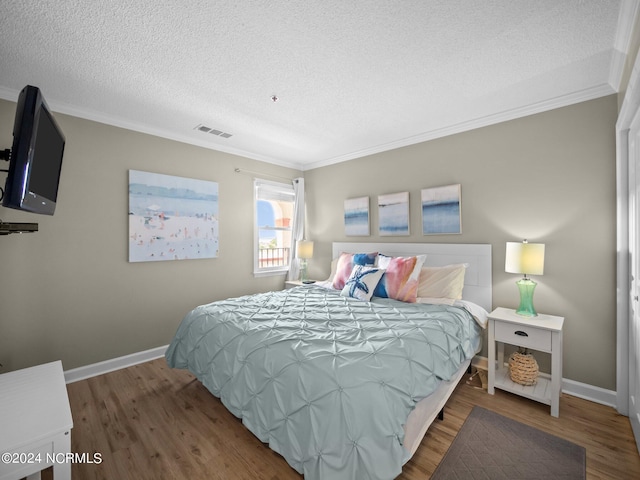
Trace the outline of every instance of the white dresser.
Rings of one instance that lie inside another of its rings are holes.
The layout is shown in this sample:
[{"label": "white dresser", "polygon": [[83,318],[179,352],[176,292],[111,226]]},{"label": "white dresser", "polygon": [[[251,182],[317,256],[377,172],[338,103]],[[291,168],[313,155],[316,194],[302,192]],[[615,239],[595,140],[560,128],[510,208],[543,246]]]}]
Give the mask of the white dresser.
[{"label": "white dresser", "polygon": [[69,480],[71,476],[71,461],[65,456],[71,452],[71,431],[73,423],[61,361],[49,363],[11,372],[0,375],[0,453],[2,457],[0,461],[0,480],[16,480],[27,476],[29,480],[40,478],[40,470],[53,466],[54,480]]}]

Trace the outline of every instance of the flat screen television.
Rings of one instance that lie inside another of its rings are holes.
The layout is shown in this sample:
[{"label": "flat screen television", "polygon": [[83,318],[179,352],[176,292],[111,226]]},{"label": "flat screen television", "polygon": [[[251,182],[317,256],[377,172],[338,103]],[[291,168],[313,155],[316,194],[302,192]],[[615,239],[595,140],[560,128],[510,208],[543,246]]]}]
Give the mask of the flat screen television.
[{"label": "flat screen television", "polygon": [[9,167],[2,202],[3,206],[40,214],[53,215],[55,210],[65,142],[65,138],[38,87],[28,85],[20,93],[17,105],[13,133],[13,142],[9,157]]}]

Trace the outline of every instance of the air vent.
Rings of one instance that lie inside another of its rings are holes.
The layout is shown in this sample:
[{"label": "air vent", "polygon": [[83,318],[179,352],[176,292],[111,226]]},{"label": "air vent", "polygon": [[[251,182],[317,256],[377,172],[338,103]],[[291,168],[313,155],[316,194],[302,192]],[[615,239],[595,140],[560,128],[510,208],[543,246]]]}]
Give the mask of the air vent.
[{"label": "air vent", "polygon": [[233,136],[232,134],[228,133],[215,129],[212,128],[202,124],[198,124],[194,129],[202,132],[207,133],[225,138],[229,138]]}]

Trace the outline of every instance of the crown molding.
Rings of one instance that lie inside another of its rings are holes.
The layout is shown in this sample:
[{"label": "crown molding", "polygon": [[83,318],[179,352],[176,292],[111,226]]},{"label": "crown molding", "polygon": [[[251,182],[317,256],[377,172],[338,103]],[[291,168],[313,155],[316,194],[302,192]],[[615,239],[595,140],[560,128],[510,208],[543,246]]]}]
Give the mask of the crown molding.
[{"label": "crown molding", "polygon": [[[339,156],[307,164],[287,162],[267,156],[247,151],[219,145],[213,145],[196,141],[192,138],[128,121],[121,118],[106,115],[56,102],[48,102],[51,109],[57,112],[88,120],[176,141],[212,150],[231,154],[301,171],[307,171],[424,142],[467,131],[563,107],[616,93],[615,89],[608,83],[555,98],[477,118],[425,132],[417,135]],[[19,92],[0,87],[0,98],[16,102]]]},{"label": "crown molding", "polygon": [[304,171],[310,170],[391,150],[424,142],[463,132],[504,122],[591,100],[616,93],[609,83],[552,99],[474,119],[427,132],[396,141],[344,155],[306,165]]}]

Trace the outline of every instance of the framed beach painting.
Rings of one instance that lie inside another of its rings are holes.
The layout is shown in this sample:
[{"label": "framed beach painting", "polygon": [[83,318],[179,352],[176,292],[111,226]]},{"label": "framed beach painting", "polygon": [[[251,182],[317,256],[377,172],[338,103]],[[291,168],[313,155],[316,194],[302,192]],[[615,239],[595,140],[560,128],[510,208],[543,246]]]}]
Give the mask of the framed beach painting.
[{"label": "framed beach painting", "polygon": [[369,205],[369,196],[365,197],[362,197],[344,200],[344,217],[345,235],[350,236],[370,236]]},{"label": "framed beach painting", "polygon": [[129,262],[138,262],[212,258],[217,257],[219,252],[218,209],[218,184],[214,182],[133,170],[129,170]]},{"label": "framed beach painting", "polygon": [[423,189],[421,193],[423,232],[424,235],[440,234],[461,234],[461,188],[459,184]]},{"label": "framed beach painting", "polygon": [[406,192],[383,195],[378,195],[378,209],[379,235],[383,236],[398,235],[410,235],[409,218],[409,193]]}]

